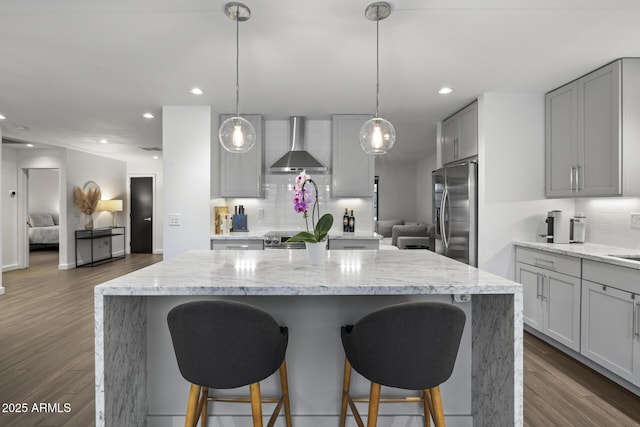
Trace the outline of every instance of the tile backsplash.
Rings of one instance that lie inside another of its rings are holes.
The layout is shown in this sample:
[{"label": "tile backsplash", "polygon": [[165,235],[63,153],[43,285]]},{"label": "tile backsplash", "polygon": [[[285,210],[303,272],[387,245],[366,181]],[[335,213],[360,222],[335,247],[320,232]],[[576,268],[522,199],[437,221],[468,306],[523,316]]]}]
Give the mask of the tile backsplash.
[{"label": "tile backsplash", "polygon": [[[265,176],[264,198],[235,198],[215,199],[211,201],[211,233],[214,229],[213,206],[227,205],[232,214],[235,205],[243,205],[248,216],[248,231],[289,230],[305,230],[305,222],[301,214],[294,211],[292,200],[295,174],[267,174]],[[371,198],[331,198],[331,175],[310,174],[318,187],[320,215],[331,212],[334,216],[333,234],[342,232],[342,218],[345,209],[353,209],[356,220],[356,232],[368,232],[373,230],[373,202]],[[305,149],[324,165],[331,165],[331,120],[306,120]],[[265,164],[267,168],[289,150],[289,120],[266,120],[265,125]],[[263,211],[263,217],[259,219],[259,210]],[[310,216],[308,225],[312,228]]]},{"label": "tile backsplash", "polygon": [[633,249],[640,249],[640,230],[630,228],[630,213],[636,213],[640,212],[640,198],[593,198],[589,199],[576,199],[575,212],[583,212],[586,216],[586,241],[590,243],[595,243]]}]

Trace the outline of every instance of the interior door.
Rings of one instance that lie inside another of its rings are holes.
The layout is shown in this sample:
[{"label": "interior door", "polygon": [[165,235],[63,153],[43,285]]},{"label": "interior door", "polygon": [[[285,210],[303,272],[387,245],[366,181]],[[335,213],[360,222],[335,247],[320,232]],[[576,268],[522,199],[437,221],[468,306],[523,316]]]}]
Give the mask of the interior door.
[{"label": "interior door", "polygon": [[130,204],[131,210],[130,214],[131,234],[131,245],[130,249],[131,253],[152,253],[153,219],[153,177],[130,177],[130,188],[131,200]]}]

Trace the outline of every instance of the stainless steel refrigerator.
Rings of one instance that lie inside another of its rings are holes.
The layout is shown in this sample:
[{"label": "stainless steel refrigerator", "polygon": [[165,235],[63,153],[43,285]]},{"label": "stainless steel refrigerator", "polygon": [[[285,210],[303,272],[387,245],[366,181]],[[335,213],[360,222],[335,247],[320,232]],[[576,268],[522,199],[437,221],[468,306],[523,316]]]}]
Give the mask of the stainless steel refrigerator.
[{"label": "stainless steel refrigerator", "polygon": [[477,160],[473,159],[436,170],[432,172],[433,195],[433,222],[435,226],[436,246],[436,252],[472,266],[477,266],[477,226],[478,222],[477,195]]}]

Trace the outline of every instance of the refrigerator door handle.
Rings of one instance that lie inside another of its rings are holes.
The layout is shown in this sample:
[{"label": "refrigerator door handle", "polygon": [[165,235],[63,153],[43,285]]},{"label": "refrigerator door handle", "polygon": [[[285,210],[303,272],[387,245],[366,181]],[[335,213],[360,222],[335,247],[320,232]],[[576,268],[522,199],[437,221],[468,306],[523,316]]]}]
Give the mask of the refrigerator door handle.
[{"label": "refrigerator door handle", "polygon": [[445,227],[446,223],[445,221],[446,205],[448,197],[448,191],[446,188],[443,193],[441,204],[440,213],[440,224],[442,240],[445,249],[448,249],[448,240],[447,231]]}]

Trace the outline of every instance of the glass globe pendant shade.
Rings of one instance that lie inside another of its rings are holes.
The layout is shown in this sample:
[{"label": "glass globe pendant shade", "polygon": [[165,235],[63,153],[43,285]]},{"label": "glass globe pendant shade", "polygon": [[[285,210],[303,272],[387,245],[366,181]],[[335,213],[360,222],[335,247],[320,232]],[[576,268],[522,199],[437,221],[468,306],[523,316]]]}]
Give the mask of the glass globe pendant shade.
[{"label": "glass globe pendant shade", "polygon": [[254,146],[256,135],[253,125],[247,120],[239,116],[234,116],[224,121],[219,129],[219,140],[224,149],[232,153],[244,153],[248,151]]},{"label": "glass globe pendant shade", "polygon": [[361,147],[366,153],[375,155],[384,154],[393,147],[396,139],[395,127],[390,122],[383,118],[376,117],[365,122],[361,128],[359,136]]}]

